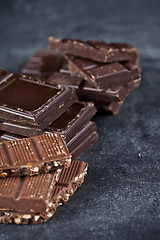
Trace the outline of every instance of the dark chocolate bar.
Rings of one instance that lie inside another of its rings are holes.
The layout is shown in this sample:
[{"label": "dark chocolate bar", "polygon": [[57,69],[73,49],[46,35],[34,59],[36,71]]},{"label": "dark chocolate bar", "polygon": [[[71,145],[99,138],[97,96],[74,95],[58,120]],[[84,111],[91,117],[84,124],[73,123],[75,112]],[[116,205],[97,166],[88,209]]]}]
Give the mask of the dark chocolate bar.
[{"label": "dark chocolate bar", "polygon": [[68,109],[56,120],[51,124],[49,125],[47,129],[43,130],[36,128],[36,126],[26,124],[22,123],[18,123],[9,121],[5,121],[1,122],[0,120],[0,129],[5,131],[8,132],[30,137],[46,133],[57,132],[59,132],[61,135],[67,142],[75,136],[77,132],[79,132],[84,125],[93,117],[96,112],[96,108],[95,108],[93,103],[88,103],[79,102],[75,103]]},{"label": "dark chocolate bar", "polygon": [[41,129],[45,129],[49,124],[55,120],[69,107],[77,100],[77,97],[74,89],[62,88],[62,89],[41,83],[35,82],[31,78],[25,77],[4,71],[5,70],[0,70],[0,118],[6,120],[21,122],[26,122],[26,123],[38,126]]},{"label": "dark chocolate bar", "polygon": [[29,76],[33,76],[41,78],[41,79],[46,78],[53,74],[54,72],[59,71],[59,69],[66,61],[62,54],[59,53],[54,51],[48,50],[37,50],[31,57],[29,60],[22,69],[20,73],[25,74]]},{"label": "dark chocolate bar", "polygon": [[91,101],[95,103],[95,104],[101,102],[99,103],[107,104],[112,101],[123,101],[131,90],[139,86],[140,80],[141,79],[137,79],[124,85],[115,87],[109,88],[104,91],[96,88],[92,86],[81,78],[76,76],[71,76],[68,74],[63,73],[59,72],[60,73],[55,73],[48,78],[47,83],[53,85],[53,86],[66,87],[74,88],[76,91],[78,96],[81,101]]},{"label": "dark chocolate bar", "polygon": [[72,76],[76,75],[81,77],[87,81],[93,86],[98,89],[106,90],[106,89],[124,85],[135,80],[140,79],[140,73],[139,68],[137,65],[127,64],[123,64],[116,62],[117,63],[104,64],[100,64],[93,61],[80,58],[74,57],[70,55],[66,55],[67,61],[68,59],[69,64],[68,66]]},{"label": "dark chocolate bar", "polygon": [[65,54],[67,53],[80,57],[93,60],[95,61],[108,63],[113,62],[125,61],[129,61],[134,64],[138,64],[138,56],[136,48],[128,44],[124,43],[108,43],[100,41],[85,41],[70,39],[63,39],[61,40],[57,38],[53,37],[49,37],[49,48],[56,51],[61,52]]},{"label": "dark chocolate bar", "polygon": [[55,169],[69,166],[71,161],[71,156],[69,152],[65,142],[59,133],[49,133],[51,134],[46,134],[39,136],[28,138],[24,138],[22,139],[9,141],[0,143],[0,177],[13,176],[28,175],[32,175],[41,173],[45,173]]},{"label": "dark chocolate bar", "polygon": [[[52,217],[56,210],[59,205],[68,201],[69,197],[71,197],[78,187],[82,184],[87,171],[88,164],[84,162],[80,161],[72,161],[71,166],[68,168],[63,170],[59,173],[42,174],[37,176],[29,177],[13,177],[4,179],[0,179],[0,223],[7,223],[26,224],[33,223],[33,224],[46,222],[50,218]],[[57,175],[59,179],[57,183]]]}]

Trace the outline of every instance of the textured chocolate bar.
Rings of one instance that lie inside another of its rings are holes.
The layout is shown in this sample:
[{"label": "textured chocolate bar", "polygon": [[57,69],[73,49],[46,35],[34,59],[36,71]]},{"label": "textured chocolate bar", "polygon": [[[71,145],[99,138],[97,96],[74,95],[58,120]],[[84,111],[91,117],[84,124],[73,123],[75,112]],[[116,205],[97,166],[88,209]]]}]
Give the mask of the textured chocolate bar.
[{"label": "textured chocolate bar", "polygon": [[31,57],[29,60],[22,69],[21,72],[23,74],[30,75],[28,76],[40,77],[41,79],[49,77],[49,76],[60,69],[61,67],[66,61],[62,54],[59,53],[54,51],[44,50],[37,50]]},{"label": "textured chocolate bar", "polygon": [[53,37],[49,37],[49,48],[59,52],[72,54],[72,55],[84,58],[90,59],[95,61],[108,63],[110,62],[125,61],[129,61],[133,63],[133,64],[137,64],[138,62],[138,56],[136,48],[128,44],[124,43],[108,43],[110,44],[100,41],[87,41],[85,42],[80,40],[68,39],[63,39],[61,40],[57,38]]},{"label": "textured chocolate bar", "polygon": [[96,112],[96,108],[95,108],[93,103],[88,103],[79,102],[75,103],[68,109],[56,120],[51,124],[49,125],[47,129],[43,130],[38,129],[32,125],[25,124],[23,123],[19,123],[8,121],[9,122],[6,121],[0,122],[0,129],[5,131],[8,132],[30,137],[30,136],[34,136],[46,133],[57,132],[59,132],[61,135],[67,142],[75,136],[77,132],[79,132],[84,125],[93,117]]},{"label": "textured chocolate bar", "polygon": [[29,177],[13,177],[4,179],[0,179],[0,223],[7,223],[26,224],[33,223],[33,224],[46,222],[50,218],[52,217],[56,210],[59,205],[68,201],[69,197],[73,195],[77,188],[82,184],[87,171],[88,164],[84,162],[80,161],[72,161],[71,165],[68,169],[63,169],[60,174],[58,182],[56,184],[57,178],[57,173],[43,174],[37,176]]},{"label": "textured chocolate bar", "polygon": [[49,124],[55,120],[69,107],[77,100],[77,97],[74,89],[70,89],[66,88],[61,89],[51,86],[36,82],[29,78],[25,78],[22,76],[7,72],[3,70],[0,70],[0,118],[6,120],[21,122],[26,122],[29,124],[35,125],[42,129],[46,128]]},{"label": "textured chocolate bar", "polygon": [[74,57],[70,55],[66,55],[67,61],[68,59],[69,64],[68,66],[71,73],[71,75],[75,75],[79,76],[83,78],[96,88],[104,90],[114,87],[121,86],[135,80],[140,79],[140,74],[139,67],[136,65],[127,64],[123,64],[116,62],[117,63],[104,64],[100,64],[96,62],[93,61],[80,58]]},{"label": "textured chocolate bar", "polygon": [[39,136],[28,138],[24,138],[22,139],[5,142],[0,143],[0,177],[12,176],[27,175],[32,175],[41,173],[45,173],[55,169],[69,166],[71,161],[71,156],[64,141],[59,133],[49,133],[51,134],[46,134]]},{"label": "textured chocolate bar", "polygon": [[[80,156],[82,154],[91,146],[98,140],[98,134],[96,133],[97,127],[95,122],[90,122],[83,126],[83,127],[70,141],[66,142],[68,148],[72,156],[72,160],[74,160]],[[23,138],[23,136],[12,134],[7,132],[3,132],[1,133],[0,134],[0,142],[6,141],[15,140]]]}]

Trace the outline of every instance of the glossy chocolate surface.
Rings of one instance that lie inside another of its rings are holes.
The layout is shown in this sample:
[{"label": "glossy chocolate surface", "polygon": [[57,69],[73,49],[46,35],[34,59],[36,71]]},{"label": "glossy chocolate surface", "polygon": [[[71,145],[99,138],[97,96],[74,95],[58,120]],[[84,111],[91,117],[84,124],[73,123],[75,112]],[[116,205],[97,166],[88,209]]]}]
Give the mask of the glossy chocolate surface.
[{"label": "glossy chocolate surface", "polygon": [[26,122],[29,124],[36,125],[43,129],[47,127],[52,122],[58,118],[61,114],[77,100],[77,98],[74,90],[68,89],[62,89],[34,81],[29,77],[25,77],[4,71],[5,70],[0,70],[0,118],[5,120],[9,120],[21,122]]}]

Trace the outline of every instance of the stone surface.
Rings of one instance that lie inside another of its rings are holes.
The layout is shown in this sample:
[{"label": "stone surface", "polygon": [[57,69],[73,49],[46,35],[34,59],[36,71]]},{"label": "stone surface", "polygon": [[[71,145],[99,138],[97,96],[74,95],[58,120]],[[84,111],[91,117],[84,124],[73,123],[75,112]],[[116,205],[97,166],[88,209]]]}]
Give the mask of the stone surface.
[{"label": "stone surface", "polygon": [[160,23],[159,11],[160,7],[159,1],[151,0],[128,1],[96,0],[66,1],[44,0],[35,1],[27,0],[7,0],[1,1],[0,14],[0,66],[8,70],[18,72],[28,58],[35,50],[46,47],[48,35],[53,35],[59,37],[70,37],[86,39],[96,39],[108,41],[120,41],[128,42],[136,46],[140,52],[142,71],[142,82],[141,87],[130,94],[117,116],[98,115],[94,118],[97,123],[100,140],[89,150],[80,159],[89,163],[89,172],[81,189],[78,190],[68,203],[58,209],[54,217],[45,224],[33,226],[0,225],[0,240],[21,239],[78,239],[128,239],[157,239],[160,235],[160,206],[159,202],[160,196],[160,146],[159,142],[160,136],[160,43],[160,33],[159,29]]}]

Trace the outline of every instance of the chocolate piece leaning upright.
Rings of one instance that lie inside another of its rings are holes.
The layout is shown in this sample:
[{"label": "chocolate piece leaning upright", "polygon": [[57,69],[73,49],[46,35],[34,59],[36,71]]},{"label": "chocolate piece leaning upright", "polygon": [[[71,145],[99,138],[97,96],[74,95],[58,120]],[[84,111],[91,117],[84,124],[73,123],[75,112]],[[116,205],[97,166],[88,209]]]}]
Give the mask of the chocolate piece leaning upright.
[{"label": "chocolate piece leaning upright", "polygon": [[66,61],[62,54],[54,51],[44,50],[37,50],[31,57],[27,63],[24,66],[21,71],[22,74],[25,74],[29,76],[40,77],[38,78],[44,79],[48,77],[55,72],[59,70],[59,69]]},{"label": "chocolate piece leaning upright", "polygon": [[51,134],[46,134],[39,136],[28,138],[24,138],[22,139],[9,141],[0,143],[0,177],[12,176],[29,175],[33,175],[41,173],[45,173],[56,169],[70,166],[71,156],[66,145],[64,141],[59,133],[49,133]]},{"label": "chocolate piece leaning upright", "polygon": [[71,73],[71,75],[75,75],[79,76],[83,78],[87,81],[93,86],[98,89],[105,90],[109,88],[120,86],[126,84],[135,80],[140,79],[140,73],[139,68],[137,65],[127,64],[121,64],[117,62],[116,63],[102,64],[89,60],[75,57],[72,56],[67,54],[65,59],[67,59],[69,64],[68,66]]},{"label": "chocolate piece leaning upright", "polygon": [[49,124],[55,120],[67,109],[77,100],[77,97],[74,89],[62,88],[62,89],[48,85],[37,82],[28,77],[14,74],[8,72],[4,70],[0,70],[0,119],[26,123],[37,126],[41,129],[45,129]]},{"label": "chocolate piece leaning upright", "polygon": [[[82,184],[87,171],[88,164],[84,162],[80,161],[72,161],[71,166],[68,168],[61,171],[60,175],[56,173],[41,174],[41,175],[30,177],[13,177],[5,179],[0,179],[0,223],[6,223],[27,224],[31,223],[36,224],[45,222],[52,217],[56,210],[59,205],[68,201],[69,197],[73,195],[77,188]],[[57,183],[58,176],[59,178]]]},{"label": "chocolate piece leaning upright", "polygon": [[64,53],[68,53],[79,57],[90,59],[95,61],[108,63],[113,62],[125,61],[129,61],[134,64],[138,64],[138,56],[136,48],[128,44],[124,43],[108,43],[100,41],[85,41],[70,39],[61,39],[63,40],[53,37],[49,37],[49,48],[56,51]]}]

